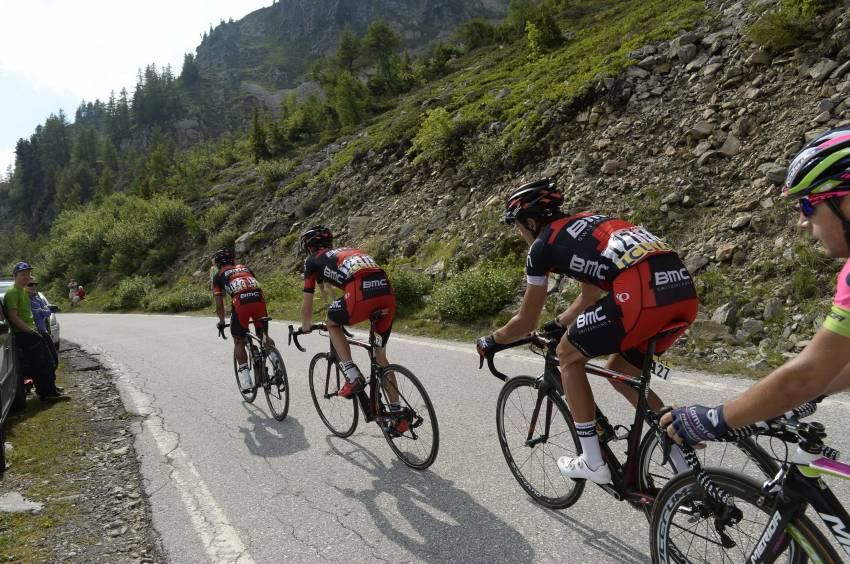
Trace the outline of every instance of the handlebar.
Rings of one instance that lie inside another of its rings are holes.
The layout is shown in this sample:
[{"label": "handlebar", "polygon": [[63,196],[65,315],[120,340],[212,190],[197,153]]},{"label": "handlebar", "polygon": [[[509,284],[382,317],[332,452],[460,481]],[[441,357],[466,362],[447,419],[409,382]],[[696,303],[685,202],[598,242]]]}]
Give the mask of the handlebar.
[{"label": "handlebar", "polygon": [[[302,352],[306,352],[305,348],[301,346],[298,340],[299,336],[306,334],[301,328],[295,329],[293,325],[288,325],[288,346],[294,343],[297,349]],[[310,332],[315,331],[328,331],[327,324],[321,323],[311,325]],[[343,326],[343,333],[350,338],[354,336]]]},{"label": "handlebar", "polygon": [[498,344],[485,354],[484,352],[479,349],[480,360],[479,365],[480,370],[486,361],[489,370],[494,376],[503,381],[507,381],[510,377],[496,369],[494,362],[494,356],[499,352],[509,349],[528,344],[544,348],[558,342],[544,334],[535,332],[514,342],[505,344]]}]

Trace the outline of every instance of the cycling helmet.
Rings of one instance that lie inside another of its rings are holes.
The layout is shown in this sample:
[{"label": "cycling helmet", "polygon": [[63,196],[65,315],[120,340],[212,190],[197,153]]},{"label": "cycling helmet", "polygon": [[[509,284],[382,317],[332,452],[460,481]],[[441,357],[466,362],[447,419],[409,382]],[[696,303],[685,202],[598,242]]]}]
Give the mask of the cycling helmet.
[{"label": "cycling helmet", "polygon": [[783,191],[783,196],[797,198],[830,192],[850,190],[850,124],[827,132],[810,141],[793,159],[789,167]]},{"label": "cycling helmet", "polygon": [[221,266],[235,263],[235,260],[231,252],[227,249],[218,249],[213,255],[213,260],[217,266]]},{"label": "cycling helmet", "polygon": [[317,225],[312,227],[303,233],[300,239],[300,243],[299,248],[302,253],[309,252],[311,253],[318,249],[330,247],[333,241],[333,235],[330,229],[323,225]]},{"label": "cycling helmet", "polygon": [[512,224],[517,220],[522,220],[526,218],[549,219],[560,214],[560,208],[563,202],[563,196],[557,188],[555,181],[549,178],[539,180],[523,184],[508,198],[503,221],[508,224]]}]

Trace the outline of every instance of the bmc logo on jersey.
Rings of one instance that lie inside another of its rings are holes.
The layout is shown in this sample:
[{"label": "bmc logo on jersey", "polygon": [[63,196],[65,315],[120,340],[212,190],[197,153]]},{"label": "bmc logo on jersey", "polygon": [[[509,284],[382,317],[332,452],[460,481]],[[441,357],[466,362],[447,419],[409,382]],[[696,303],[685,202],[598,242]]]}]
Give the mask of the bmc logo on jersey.
[{"label": "bmc logo on jersey", "polygon": [[692,279],[691,278],[686,268],[680,268],[682,269],[654,273],[654,279],[656,287]]},{"label": "bmc logo on jersey", "polygon": [[609,266],[596,261],[584,259],[574,255],[571,259],[569,265],[570,270],[576,273],[595,278],[600,280],[604,280]]},{"label": "bmc logo on jersey", "polygon": [[594,226],[602,220],[607,219],[607,217],[602,215],[591,215],[577,220],[573,223],[565,228],[566,232],[575,239],[579,240],[582,236],[588,227]]},{"label": "bmc logo on jersey", "polygon": [[334,270],[327,266],[325,266],[323,272],[323,277],[328,280],[332,281],[338,284],[341,284],[343,280],[343,274],[335,270]]},{"label": "bmc logo on jersey", "polygon": [[384,287],[388,287],[388,281],[385,279],[378,279],[376,280],[364,280],[362,286],[364,290],[375,288]]},{"label": "bmc logo on jersey", "polygon": [[587,326],[607,320],[607,318],[602,311],[602,307],[600,306],[595,309],[588,311],[578,316],[577,321],[576,319],[577,328],[581,329]]}]

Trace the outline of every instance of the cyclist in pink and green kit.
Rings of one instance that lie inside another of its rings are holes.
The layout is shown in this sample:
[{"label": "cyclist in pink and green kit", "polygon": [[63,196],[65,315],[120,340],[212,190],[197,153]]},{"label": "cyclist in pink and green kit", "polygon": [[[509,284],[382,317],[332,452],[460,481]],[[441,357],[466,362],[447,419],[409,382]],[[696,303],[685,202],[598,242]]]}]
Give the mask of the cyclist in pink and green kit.
[{"label": "cyclist in pink and green kit", "polygon": [[[693,444],[722,437],[727,430],[775,417],[824,394],[831,394],[850,389],[850,259],[839,274],[832,306],[823,325],[800,355],[779,368],[738,397],[720,406],[710,407],[695,405],[675,409],[661,420],[669,435],[677,441]],[[850,124],[821,135],[806,145],[790,164],[783,194],[798,199],[800,208],[799,226],[809,230],[814,238],[823,246],[828,256],[835,258],[850,258],[850,142]]]}]

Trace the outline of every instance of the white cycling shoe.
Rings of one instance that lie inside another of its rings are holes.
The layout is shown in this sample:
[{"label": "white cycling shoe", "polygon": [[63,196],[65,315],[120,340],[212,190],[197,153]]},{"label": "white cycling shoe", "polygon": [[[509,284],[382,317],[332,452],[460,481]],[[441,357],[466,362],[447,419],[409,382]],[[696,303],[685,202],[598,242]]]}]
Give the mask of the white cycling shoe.
[{"label": "white cycling shoe", "polygon": [[565,456],[558,459],[558,468],[563,476],[572,479],[582,479],[589,480],[597,484],[606,484],[611,482],[611,474],[607,464],[603,464],[595,470],[592,470],[582,456],[574,457],[567,457]]},{"label": "white cycling shoe", "polygon": [[240,371],[241,389],[242,393],[250,393],[253,388],[253,384],[249,373]]}]

